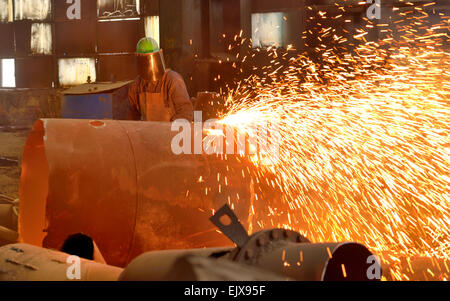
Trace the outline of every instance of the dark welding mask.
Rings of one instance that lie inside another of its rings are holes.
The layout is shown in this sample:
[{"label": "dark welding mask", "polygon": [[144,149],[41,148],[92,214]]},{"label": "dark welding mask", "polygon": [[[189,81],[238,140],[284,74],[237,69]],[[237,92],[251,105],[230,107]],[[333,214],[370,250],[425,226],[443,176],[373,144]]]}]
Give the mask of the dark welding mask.
[{"label": "dark welding mask", "polygon": [[144,80],[155,82],[162,79],[166,69],[163,55],[163,51],[159,48],[158,44],[154,39],[147,37],[140,39],[137,45],[137,65],[139,74]]}]

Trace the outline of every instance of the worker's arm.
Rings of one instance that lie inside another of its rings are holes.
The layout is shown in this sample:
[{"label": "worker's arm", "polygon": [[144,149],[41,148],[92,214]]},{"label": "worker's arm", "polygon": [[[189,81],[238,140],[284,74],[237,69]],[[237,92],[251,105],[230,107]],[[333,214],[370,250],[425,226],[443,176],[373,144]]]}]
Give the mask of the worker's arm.
[{"label": "worker's arm", "polygon": [[167,91],[169,99],[173,103],[175,110],[175,115],[173,116],[172,121],[178,119],[185,119],[189,121],[193,121],[194,116],[193,111],[193,105],[191,101],[184,81],[182,77],[177,73],[171,70],[168,75],[167,82]]},{"label": "worker's arm", "polygon": [[139,112],[138,105],[139,101],[138,103],[139,98],[138,94],[139,79],[136,79],[128,88],[128,117],[127,115],[128,120],[141,120],[141,113]]}]

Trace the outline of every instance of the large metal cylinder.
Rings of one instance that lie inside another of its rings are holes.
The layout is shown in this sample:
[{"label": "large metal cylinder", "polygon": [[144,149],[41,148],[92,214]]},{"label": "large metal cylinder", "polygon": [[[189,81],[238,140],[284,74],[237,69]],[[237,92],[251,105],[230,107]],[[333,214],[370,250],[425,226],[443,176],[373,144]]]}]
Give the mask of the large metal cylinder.
[{"label": "large metal cylinder", "polygon": [[[173,280],[173,274],[179,275],[185,272],[195,278],[185,280],[196,280],[195,264],[189,262],[188,257],[207,258],[208,262],[203,260],[204,266],[203,272],[213,277],[218,276],[206,271],[213,271],[221,265],[225,266],[231,262],[240,267],[241,274],[234,274],[230,280],[247,281],[249,273],[264,273],[265,277],[258,280],[336,281],[341,281],[345,280],[360,281],[381,280],[381,268],[378,262],[373,261],[373,255],[367,248],[360,244],[352,242],[328,243],[311,243],[297,232],[283,229],[270,229],[254,233],[242,247],[230,248],[211,248],[205,249],[160,251],[148,252],[137,257],[126,267],[121,275],[119,280],[136,281],[142,281]],[[373,268],[380,268],[379,275],[372,276]],[[253,277],[258,279],[258,275]]]},{"label": "large metal cylinder", "polygon": [[17,230],[17,226],[18,208],[14,206],[11,204],[0,204],[0,226],[2,226],[12,230]]},{"label": "large metal cylinder", "polygon": [[[233,252],[228,255],[230,259],[239,263],[249,265],[267,270],[300,281],[341,281],[345,280],[358,281],[381,280],[381,268],[378,262],[372,263],[373,254],[364,246],[358,243],[350,242],[312,243],[298,233],[290,230],[282,229],[271,229],[258,232],[252,235],[246,244],[240,248],[236,248]],[[371,266],[380,270],[380,278],[375,278],[370,276]]]},{"label": "large metal cylinder", "polygon": [[156,251],[144,253],[137,257],[126,267],[121,275],[119,280],[130,281],[160,281],[164,279],[168,279],[170,277],[170,273],[176,268],[176,264],[179,259],[186,256],[192,255],[194,256],[208,258],[214,253],[231,252],[232,248],[207,248],[203,249],[177,250]]},{"label": "large metal cylinder", "polygon": [[[88,260],[80,259],[79,272],[79,276],[72,272],[72,263],[70,260],[70,255],[64,253],[25,244],[10,244],[0,248],[0,281],[69,281],[73,280],[90,281],[116,281],[123,269],[114,267]],[[77,278],[72,278],[73,274]]]},{"label": "large metal cylinder", "polygon": [[175,155],[171,150],[171,140],[179,132],[172,132],[170,123],[118,121],[99,121],[56,119],[37,120],[26,144],[22,162],[22,171],[19,196],[20,200],[19,233],[21,241],[33,245],[59,249],[67,237],[75,233],[82,233],[92,238],[97,244],[107,263],[116,266],[124,266],[138,255],[146,251],[156,250],[226,246],[231,244],[222,236],[209,221],[212,209],[220,207],[228,201],[234,203],[237,214],[242,221],[247,221],[248,203],[251,197],[249,170],[239,157],[211,155]]},{"label": "large metal cylinder", "polygon": [[129,264],[120,275],[119,280],[122,281],[277,281],[290,280],[289,278],[275,274],[269,271],[236,263],[229,260],[221,260],[216,258],[231,251],[231,249],[221,248],[211,248],[209,249],[185,250],[159,251],[150,252],[140,255]]}]

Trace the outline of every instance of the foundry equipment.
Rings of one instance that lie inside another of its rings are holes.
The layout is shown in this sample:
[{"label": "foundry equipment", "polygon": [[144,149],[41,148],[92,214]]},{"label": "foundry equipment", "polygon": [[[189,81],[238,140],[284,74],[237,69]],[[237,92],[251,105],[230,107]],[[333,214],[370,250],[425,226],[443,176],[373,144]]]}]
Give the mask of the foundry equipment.
[{"label": "foundry equipment", "polygon": [[231,244],[207,221],[212,209],[217,209],[227,202],[234,206],[239,218],[246,223],[249,213],[251,183],[246,163],[241,156],[195,155],[175,155],[171,149],[171,140],[178,133],[171,131],[171,124],[162,122],[101,121],[59,119],[44,119],[36,122],[26,144],[22,162],[22,171],[19,195],[20,201],[19,231],[20,241],[37,246],[60,249],[63,243],[71,234],[82,233],[92,238],[98,245],[108,264],[124,267],[135,257],[147,251],[156,250],[225,246]]},{"label": "foundry equipment", "polygon": [[[71,254],[82,257],[82,280],[351,280],[378,280],[367,277],[367,270],[371,263],[366,260],[373,255],[365,246],[352,242],[330,243],[312,243],[300,233],[286,229],[267,229],[249,235],[246,228],[251,222],[250,206],[253,202],[254,189],[250,174],[252,167],[241,155],[174,154],[170,144],[176,134],[169,123],[102,120],[41,119],[37,121],[27,140],[22,160],[22,171],[19,195],[18,239],[13,237],[8,241],[13,243],[0,248],[0,280],[66,280],[66,272],[71,263],[66,260]],[[10,223],[14,221],[13,207],[3,207],[2,214]],[[195,144],[195,133],[191,132],[191,145]]]},{"label": "foundry equipment", "polygon": [[[273,229],[257,232],[249,237],[236,216],[229,206],[225,205],[210,219],[221,231],[236,243],[237,247],[208,248],[180,250],[154,251],[145,253],[137,257],[123,269],[111,266],[97,260],[80,259],[79,278],[73,279],[67,276],[73,263],[70,254],[45,249],[25,244],[13,244],[0,247],[0,280],[54,280],[65,281],[69,280],[98,281],[118,280],[123,281],[228,281],[232,280],[249,281],[273,281],[290,280],[311,281],[356,280],[363,281],[380,279],[371,278],[367,271],[371,268],[366,258],[374,255],[359,243],[338,243],[316,244],[310,242],[300,234],[286,229]],[[377,262],[377,268],[382,269]]]}]

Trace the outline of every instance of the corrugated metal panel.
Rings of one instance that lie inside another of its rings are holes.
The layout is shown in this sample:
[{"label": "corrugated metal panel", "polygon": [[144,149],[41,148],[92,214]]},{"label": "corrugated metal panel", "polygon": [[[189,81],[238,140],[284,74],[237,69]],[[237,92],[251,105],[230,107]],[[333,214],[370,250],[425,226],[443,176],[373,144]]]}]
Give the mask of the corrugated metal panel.
[{"label": "corrugated metal panel", "polygon": [[135,52],[137,41],[145,35],[144,24],[143,20],[124,20],[126,21],[106,22],[97,22],[98,34],[98,53],[112,53]]},{"label": "corrugated metal panel", "polygon": [[158,16],[159,14],[159,1],[151,0],[141,0],[141,15],[148,16]]},{"label": "corrugated metal panel", "polygon": [[112,76],[116,81],[126,80],[130,80],[136,78],[138,74],[136,64],[136,59],[134,55],[100,55],[98,63],[98,81],[110,81]]},{"label": "corrugated metal panel", "polygon": [[15,37],[16,55],[19,56],[26,56],[30,54],[31,52],[31,47],[30,49],[31,43],[30,44],[31,38],[31,28],[32,22],[27,20],[23,20],[21,21],[15,21],[14,23]]},{"label": "corrugated metal panel", "polygon": [[27,58],[22,58],[16,59],[16,88],[44,88],[52,86],[53,76],[53,62],[52,57],[31,57]]},{"label": "corrugated metal panel", "polygon": [[59,55],[70,55],[83,56],[87,54],[95,53],[96,35],[96,29],[95,31],[96,21],[72,21],[68,22],[59,22],[55,24],[56,28],[56,53]]},{"label": "corrugated metal panel", "polygon": [[87,82],[89,77],[92,82],[96,81],[95,59],[91,58],[69,58],[67,59],[59,59],[58,63],[59,79],[59,84],[62,86],[71,86],[76,85],[83,84]]},{"label": "corrugated metal panel", "polygon": [[51,18],[52,2],[51,0],[15,0],[15,20],[47,20]]},{"label": "corrugated metal panel", "polygon": [[39,54],[52,55],[52,47],[53,43],[52,34],[52,25],[47,23],[36,23],[32,24],[31,31],[31,52],[34,54]]},{"label": "corrugated metal panel", "polygon": [[2,57],[6,57],[13,56],[15,51],[14,48],[14,26],[11,22],[7,24],[0,24],[0,35],[1,39],[0,48],[0,56]]}]

